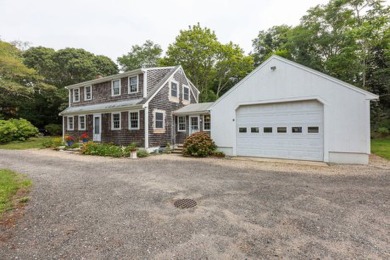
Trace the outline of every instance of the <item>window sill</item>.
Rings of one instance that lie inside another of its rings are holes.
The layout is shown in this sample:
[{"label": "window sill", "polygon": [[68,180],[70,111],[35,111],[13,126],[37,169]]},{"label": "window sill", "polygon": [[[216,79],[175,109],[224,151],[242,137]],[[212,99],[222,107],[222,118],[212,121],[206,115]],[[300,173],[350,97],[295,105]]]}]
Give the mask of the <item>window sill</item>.
[{"label": "window sill", "polygon": [[161,134],[166,132],[165,129],[155,129],[154,128],[153,133],[160,133]]}]

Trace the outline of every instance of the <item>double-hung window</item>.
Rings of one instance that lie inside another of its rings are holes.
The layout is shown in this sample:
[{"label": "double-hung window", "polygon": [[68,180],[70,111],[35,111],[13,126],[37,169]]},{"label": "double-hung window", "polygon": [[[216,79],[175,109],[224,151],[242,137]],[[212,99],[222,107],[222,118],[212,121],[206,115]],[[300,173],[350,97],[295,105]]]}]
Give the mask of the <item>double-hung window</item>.
[{"label": "double-hung window", "polygon": [[74,117],[72,116],[68,116],[67,119],[67,130],[74,130]]},{"label": "double-hung window", "polygon": [[92,100],[92,86],[86,86],[84,89],[84,99],[85,101]]},{"label": "double-hung window", "polygon": [[121,83],[120,79],[116,80],[113,80],[112,83],[112,96],[117,96],[121,95],[121,90],[120,81]]},{"label": "double-hung window", "polygon": [[79,115],[78,118],[78,129],[81,130],[85,130],[86,128],[86,116],[84,115]]},{"label": "double-hung window", "polygon": [[188,86],[183,85],[183,97],[182,97],[184,101],[190,101],[190,90]]},{"label": "double-hung window", "polygon": [[132,76],[134,77],[129,77],[128,80],[128,93],[134,93],[138,92],[138,76]]},{"label": "double-hung window", "polygon": [[163,130],[165,129],[165,125],[164,121],[165,117],[165,113],[164,111],[157,110],[154,114],[154,128],[157,130]]},{"label": "double-hung window", "polygon": [[178,83],[173,81],[171,81],[170,86],[171,86],[170,89],[170,93],[171,97],[178,98]]},{"label": "double-hung window", "polygon": [[178,131],[181,132],[185,132],[186,130],[186,117],[184,116],[179,116],[178,119]]},{"label": "double-hung window", "polygon": [[139,128],[139,111],[135,111],[137,112],[129,112],[129,129],[134,130],[140,129]]},{"label": "double-hung window", "polygon": [[80,90],[79,88],[75,88],[74,90],[73,88],[73,102],[79,102],[80,100]]},{"label": "double-hung window", "polygon": [[117,112],[119,113],[112,113],[111,120],[111,129],[113,130],[117,130],[121,129],[121,113]]},{"label": "double-hung window", "polygon": [[203,124],[204,122],[203,126],[203,130],[206,131],[210,131],[211,125],[211,119],[210,115],[204,115]]}]

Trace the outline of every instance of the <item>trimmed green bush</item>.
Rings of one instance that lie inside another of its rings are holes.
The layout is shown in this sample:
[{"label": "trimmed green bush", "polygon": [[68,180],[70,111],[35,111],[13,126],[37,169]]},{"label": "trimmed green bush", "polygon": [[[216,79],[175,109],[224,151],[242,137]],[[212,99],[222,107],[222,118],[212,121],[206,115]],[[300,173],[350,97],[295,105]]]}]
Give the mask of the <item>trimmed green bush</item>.
[{"label": "trimmed green bush", "polygon": [[185,156],[204,157],[212,155],[215,150],[216,150],[216,146],[215,144],[208,134],[204,132],[198,132],[191,135],[185,139],[183,147],[183,155]]},{"label": "trimmed green bush", "polygon": [[141,149],[137,151],[137,157],[141,158],[148,157],[149,155],[149,154],[145,149]]},{"label": "trimmed green bush", "polygon": [[33,126],[30,122],[24,119],[11,119],[9,120],[0,120],[0,143],[7,143],[13,141],[24,141],[31,137],[37,136],[39,132],[37,128]]},{"label": "trimmed green bush", "polygon": [[44,127],[44,128],[50,135],[54,136],[58,136],[62,134],[62,125],[58,124],[49,124]]},{"label": "trimmed green bush", "polygon": [[[130,151],[134,149],[135,149],[134,143],[126,147],[124,146],[119,146],[112,144],[96,143],[92,142],[88,142],[84,144],[83,145],[81,149],[82,154],[91,155],[105,156],[118,157],[129,157],[130,155]],[[138,157],[146,157],[143,151],[138,149],[137,154],[138,155],[142,155]]]},{"label": "trimmed green bush", "polygon": [[43,147],[48,148],[56,148],[60,146],[63,146],[64,144],[64,143],[61,137],[57,137],[53,138],[49,137],[51,138],[48,138],[42,143]]}]

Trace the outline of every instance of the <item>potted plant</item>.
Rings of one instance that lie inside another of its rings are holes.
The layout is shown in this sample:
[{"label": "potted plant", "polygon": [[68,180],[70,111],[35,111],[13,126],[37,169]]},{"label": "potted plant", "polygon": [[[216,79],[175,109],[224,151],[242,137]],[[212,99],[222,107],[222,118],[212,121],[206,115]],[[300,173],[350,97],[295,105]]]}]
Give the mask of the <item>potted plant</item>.
[{"label": "potted plant", "polygon": [[88,142],[89,138],[88,134],[86,133],[88,132],[86,132],[82,133],[82,135],[80,137],[83,143],[84,143]]},{"label": "potted plant", "polygon": [[68,146],[72,146],[75,140],[75,138],[73,136],[67,135],[65,136],[65,140]]},{"label": "potted plant", "polygon": [[131,143],[129,146],[130,154],[130,158],[132,159],[136,159],[137,157],[137,147],[135,143]]}]

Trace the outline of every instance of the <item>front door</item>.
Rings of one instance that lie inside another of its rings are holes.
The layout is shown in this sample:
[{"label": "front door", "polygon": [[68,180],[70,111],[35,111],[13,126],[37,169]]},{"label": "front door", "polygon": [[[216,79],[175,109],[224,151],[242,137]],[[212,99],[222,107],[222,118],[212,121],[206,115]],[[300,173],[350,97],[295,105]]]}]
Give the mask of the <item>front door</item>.
[{"label": "front door", "polygon": [[199,117],[197,116],[190,116],[190,127],[189,131],[190,131],[189,133],[190,135],[196,132],[199,132],[200,128],[199,127]]},{"label": "front door", "polygon": [[97,141],[100,142],[101,140],[101,114],[94,114],[93,117],[93,141]]}]

